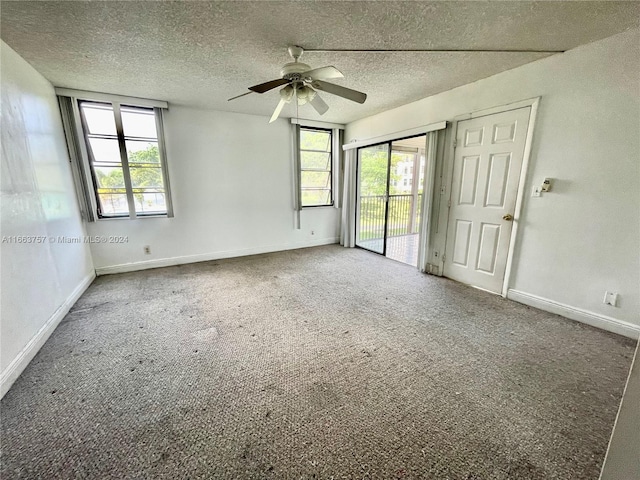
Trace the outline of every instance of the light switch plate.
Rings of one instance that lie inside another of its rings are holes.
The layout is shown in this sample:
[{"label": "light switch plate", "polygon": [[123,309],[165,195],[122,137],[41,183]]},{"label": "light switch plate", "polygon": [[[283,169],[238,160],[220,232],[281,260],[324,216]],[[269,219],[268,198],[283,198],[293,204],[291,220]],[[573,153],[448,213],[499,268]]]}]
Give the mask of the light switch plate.
[{"label": "light switch plate", "polygon": [[539,186],[534,186],[532,192],[532,197],[540,197],[541,195],[541,187]]}]

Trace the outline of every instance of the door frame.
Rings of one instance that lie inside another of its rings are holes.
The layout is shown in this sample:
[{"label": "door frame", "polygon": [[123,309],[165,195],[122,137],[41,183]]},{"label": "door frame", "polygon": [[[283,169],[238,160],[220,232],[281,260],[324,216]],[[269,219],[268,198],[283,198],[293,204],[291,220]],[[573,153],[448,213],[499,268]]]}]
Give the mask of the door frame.
[{"label": "door frame", "polygon": [[521,235],[520,221],[522,213],[527,176],[530,159],[536,119],[541,96],[524,100],[461,115],[454,118],[446,149],[445,170],[445,176],[442,183],[448,190],[445,215],[446,219],[443,240],[441,244],[444,254],[440,256],[440,276],[444,276],[444,259],[448,253],[446,250],[448,230],[450,219],[450,213],[451,195],[453,183],[453,170],[454,164],[458,123],[467,120],[527,107],[531,107],[528,128],[525,141],[522,164],[520,172],[514,212],[514,219],[509,241],[502,291],[498,294],[506,298],[513,270],[513,260],[515,248]]}]

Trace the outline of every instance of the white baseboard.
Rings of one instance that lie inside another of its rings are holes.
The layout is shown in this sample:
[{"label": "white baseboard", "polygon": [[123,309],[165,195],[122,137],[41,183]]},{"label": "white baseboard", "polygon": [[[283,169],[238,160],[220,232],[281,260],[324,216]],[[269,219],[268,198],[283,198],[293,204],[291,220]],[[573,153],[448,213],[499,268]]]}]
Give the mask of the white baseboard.
[{"label": "white baseboard", "polygon": [[95,273],[93,271],[85,277],[72,293],[65,301],[54,313],[0,375],[0,398],[2,398],[35,356],[67,313],[89,286],[96,277]]},{"label": "white baseboard", "polygon": [[637,340],[640,338],[640,325],[631,324],[631,323],[566,305],[534,295],[511,289],[506,293],[508,299],[550,312],[583,323]]},{"label": "white baseboard", "polygon": [[306,242],[300,242],[288,244],[254,247],[245,249],[231,250],[184,256],[166,258],[101,267],[96,268],[96,275],[102,275],[122,273],[164,267],[229,258],[267,253],[339,243],[339,237],[332,237]]}]

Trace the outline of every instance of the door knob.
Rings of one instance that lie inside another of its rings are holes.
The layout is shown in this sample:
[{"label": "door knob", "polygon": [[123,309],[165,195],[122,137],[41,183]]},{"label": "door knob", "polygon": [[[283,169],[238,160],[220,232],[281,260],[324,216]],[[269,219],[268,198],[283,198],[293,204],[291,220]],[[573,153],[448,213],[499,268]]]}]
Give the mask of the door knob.
[{"label": "door knob", "polygon": [[513,220],[513,216],[510,214],[505,214],[502,218],[507,221],[511,221]]}]

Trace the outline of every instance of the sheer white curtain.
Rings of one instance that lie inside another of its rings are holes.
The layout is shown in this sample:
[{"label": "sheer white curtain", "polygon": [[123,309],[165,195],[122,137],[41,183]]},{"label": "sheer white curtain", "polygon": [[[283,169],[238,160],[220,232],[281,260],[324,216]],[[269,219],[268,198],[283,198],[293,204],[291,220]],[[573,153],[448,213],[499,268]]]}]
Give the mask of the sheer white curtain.
[{"label": "sheer white curtain", "polygon": [[421,210],[420,228],[418,258],[418,267],[421,272],[427,272],[428,255],[431,247],[432,227],[432,210],[434,191],[436,163],[437,159],[437,150],[439,131],[429,131],[426,135],[425,164],[425,173],[423,187],[423,194]]},{"label": "sheer white curtain", "polygon": [[356,230],[355,220],[356,198],[356,189],[357,173],[356,169],[357,149],[347,149],[344,153],[343,187],[342,192],[342,214],[340,236],[340,244],[346,247],[355,247],[355,236]]}]

